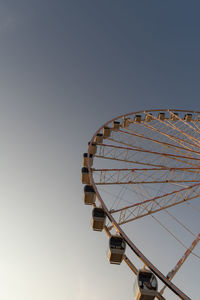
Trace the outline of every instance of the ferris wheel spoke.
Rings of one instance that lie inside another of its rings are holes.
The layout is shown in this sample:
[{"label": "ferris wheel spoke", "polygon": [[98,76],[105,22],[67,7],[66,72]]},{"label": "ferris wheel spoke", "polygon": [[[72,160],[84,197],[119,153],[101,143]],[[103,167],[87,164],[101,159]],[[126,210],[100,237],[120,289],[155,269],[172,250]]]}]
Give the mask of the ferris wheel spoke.
[{"label": "ferris wheel spoke", "polygon": [[[163,211],[168,215],[178,224],[183,228],[185,228],[183,229],[192,235],[192,236],[196,238],[196,234],[195,234],[184,224],[175,216],[166,209]],[[149,197],[151,196],[147,190],[143,187],[143,191],[141,188],[140,190],[140,194],[145,195],[143,196]],[[158,204],[157,202],[158,206],[160,206],[159,202]],[[188,201],[187,204],[189,204]],[[152,214],[151,216],[153,217]]]},{"label": "ferris wheel spoke", "polygon": [[[148,124],[143,124],[143,126],[147,128],[151,128],[153,131],[157,132],[166,137],[170,140],[174,141],[177,144],[181,145],[185,148],[190,149],[188,150],[193,150],[192,146],[193,147],[195,147],[199,149],[199,147],[196,147],[198,146],[192,143],[175,136],[172,135],[164,132],[160,130],[149,124],[147,125]],[[189,146],[185,145],[188,144]]]},{"label": "ferris wheel spoke", "polygon": [[[174,239],[188,251],[188,248],[185,243],[182,242],[179,237],[176,236],[172,231],[167,228],[167,226],[166,226],[154,216],[152,214],[151,216],[155,221],[159,223],[159,225],[165,229]],[[200,259],[200,256],[197,254],[191,251],[190,253],[196,257],[196,258]],[[198,240],[199,240],[199,238],[198,236],[195,240],[195,241]]]},{"label": "ferris wheel spoke", "polygon": [[[162,169],[155,168],[147,169],[94,169],[93,167],[92,171],[95,179],[95,185],[122,184],[134,184],[134,185],[138,184],[161,183],[181,183],[196,182],[200,182],[200,177],[199,172],[195,172],[188,174],[188,170],[184,170],[184,168],[176,169],[175,168],[169,169],[164,168]],[[191,178],[188,176],[191,175]]]},{"label": "ferris wheel spoke", "polygon": [[[170,121],[172,120],[168,120],[162,121],[164,120],[156,119],[163,124],[163,125],[168,126],[176,132],[178,132],[182,134],[184,136],[189,140],[195,143],[198,147],[200,146],[199,141],[199,140],[190,134],[189,134],[186,132],[185,132],[176,126]],[[174,116],[176,115],[174,114],[173,114]],[[177,119],[177,116],[176,117]]]},{"label": "ferris wheel spoke", "polygon": [[180,183],[199,182],[199,180],[165,180],[161,181],[163,180],[157,181],[159,180],[151,181],[139,181],[137,182],[129,180],[130,181],[115,181],[99,182],[95,182],[96,185],[110,185],[114,184],[118,185],[123,184],[129,184],[127,185],[131,184],[135,185],[142,184],[157,184],[166,183],[168,184],[173,183],[171,184],[176,183]]},{"label": "ferris wheel spoke", "polygon": [[[118,225],[123,225],[132,222],[136,220],[144,217],[155,213],[163,210],[167,208],[169,208],[185,202],[196,198],[200,196],[198,195],[193,195],[195,196],[187,197],[187,198],[183,200],[179,199],[180,200],[175,203],[172,203],[162,207],[162,206],[155,208],[150,207],[149,211],[148,209],[149,208],[145,206],[141,208],[142,207],[137,207],[137,210],[135,209],[131,211],[131,214],[135,216],[124,221],[118,223]],[[153,205],[156,206],[157,204]],[[151,206],[153,206],[152,204]]]},{"label": "ferris wheel spoke", "polygon": [[133,146],[131,147],[127,147],[112,145],[106,144],[102,144],[102,146],[107,147],[113,148],[124,149],[130,151],[138,151],[150,154],[160,155],[161,156],[182,158],[192,160],[200,161],[200,158],[191,157],[183,155],[178,155],[167,153],[158,152],[154,151],[146,150],[144,148],[140,147]]},{"label": "ferris wheel spoke", "polygon": [[[188,138],[190,140],[198,144],[196,145],[199,146],[200,146],[199,141],[200,140],[189,133],[185,132],[185,130],[181,130],[181,128],[177,127],[175,124],[180,121],[180,123],[188,126],[189,127],[190,125],[190,129],[194,130],[194,128],[187,122],[178,116],[178,114],[176,114],[172,111],[169,111],[171,118],[163,120],[159,119],[160,118],[153,117],[153,119],[158,121],[165,126],[167,126],[174,130],[175,132],[179,132],[180,133],[184,136]],[[197,131],[194,131],[194,133],[197,133]]]},{"label": "ferris wheel spoke", "polygon": [[141,162],[134,160],[123,158],[119,158],[112,156],[99,155],[95,155],[96,158],[104,159],[112,161],[116,161],[130,163],[141,165],[150,166],[163,168],[163,167],[167,168],[166,167],[165,165],[154,164]]},{"label": "ferris wheel spoke", "polygon": [[[113,157],[119,158],[121,152],[125,156],[126,160],[128,158],[130,153],[138,153],[133,155],[137,155],[137,159],[134,161],[138,161],[138,162],[146,160],[147,160],[148,165],[150,162],[148,161],[152,161],[152,157],[145,155],[145,158],[142,154],[146,153],[150,155],[155,155],[156,160],[157,162],[158,160],[156,157],[157,156],[161,158],[164,157],[168,159],[167,164],[169,165],[170,160],[176,160],[181,163],[188,165],[194,166],[195,167],[199,167],[199,165],[197,164],[191,163],[187,160],[197,161],[196,162],[200,161],[200,158],[191,157],[167,153],[163,153],[154,151],[146,150],[143,148],[139,148],[128,145],[127,144],[128,147],[116,145],[106,144],[102,144],[100,154],[103,153],[103,156],[106,157],[107,153],[105,150],[108,149],[113,149],[113,153],[109,150],[109,154],[111,153],[113,154],[114,153]],[[162,162],[159,165],[163,166]],[[105,151],[102,151],[103,147]],[[115,151],[114,149],[116,149],[116,153]],[[122,144],[126,145],[125,143]],[[155,163],[154,166],[156,166]]]},{"label": "ferris wheel spoke", "polygon": [[188,205],[189,206],[199,214],[200,214],[200,209],[190,203],[187,203]]},{"label": "ferris wheel spoke", "polygon": [[158,168],[129,168],[113,169],[115,168],[107,169],[100,169],[92,168],[92,171],[97,171],[95,172],[104,171],[133,171],[131,172],[140,171],[159,171],[163,170],[176,171],[186,171],[195,170],[200,172],[200,167],[169,167],[162,167]]},{"label": "ferris wheel spoke", "polygon": [[165,124],[172,128],[173,130],[174,128],[174,131],[178,132],[188,139],[188,140],[192,142],[198,147],[200,147],[200,144],[198,139],[190,134],[185,130],[184,131],[179,128],[167,120],[166,119],[166,123]]},{"label": "ferris wheel spoke", "polygon": [[[192,243],[191,245],[184,254],[181,258],[177,263],[173,269],[168,273],[166,277],[171,281],[176,274],[179,270],[183,264],[195,248],[199,242],[200,240],[200,232],[198,235]],[[163,294],[165,289],[166,289],[166,285],[164,285],[164,286],[160,291],[161,296]]]},{"label": "ferris wheel spoke", "polygon": [[[174,112],[170,111],[170,114],[177,119],[186,127],[187,127],[193,131],[195,135],[196,133],[200,134],[200,130],[197,130],[200,128],[195,129],[194,126],[193,126],[188,122],[182,118],[181,118],[177,115],[174,114]],[[197,139],[199,142],[198,138]]]},{"label": "ferris wheel spoke", "polygon": [[[137,203],[114,210],[111,211],[111,214],[119,213],[123,210],[133,209],[136,210],[144,205],[148,204],[151,209],[153,205],[157,206],[157,203],[164,209],[168,207],[168,205],[173,206],[183,202],[185,202],[194,198],[198,197],[200,194],[200,183],[198,183],[188,187],[188,186],[181,189],[177,190],[154,197],[152,199],[148,199]],[[149,211],[151,211],[150,208]]]},{"label": "ferris wheel spoke", "polygon": [[200,123],[199,119],[197,122],[197,120],[193,120],[192,123],[196,129],[200,132],[200,128],[197,124],[197,123],[200,124]]},{"label": "ferris wheel spoke", "polygon": [[[163,141],[156,140],[152,138],[139,134],[130,129],[127,128],[128,131],[131,131],[129,132],[122,130],[119,131],[121,132],[144,139],[160,145],[167,148],[177,152],[181,154],[186,154],[183,152],[179,150],[183,150],[186,151],[190,153],[194,153],[198,155],[200,155],[200,152],[190,149],[176,145],[170,144],[172,143],[167,143]],[[187,155],[190,157],[190,156],[188,153]]]},{"label": "ferris wheel spoke", "polygon": [[[163,228],[180,244],[185,248],[186,248],[187,250],[185,254],[186,258],[185,256],[184,261],[183,259],[181,266],[190,253],[191,254],[195,256],[199,259],[200,259],[200,256],[193,252],[193,251],[195,247],[199,241],[200,237],[200,234],[197,236],[181,222],[174,216],[170,213],[169,213],[167,209],[163,210],[171,217],[188,232],[194,237],[195,237],[195,239],[189,249],[188,247],[188,250],[187,247],[179,238],[160,221],[154,216],[151,213],[151,217]],[[128,219],[130,219],[131,215],[134,215],[133,212],[129,212],[129,214],[126,218],[126,211],[122,211],[120,212],[119,221],[117,221],[121,224],[125,224]],[[146,191],[141,191],[142,194],[148,195],[150,194]],[[174,276],[177,271],[176,268],[174,271],[176,271],[173,275],[173,272],[169,272]],[[161,207],[159,203],[157,203],[159,207],[160,206]],[[170,281],[172,278],[170,274],[170,276]],[[148,210],[148,208],[145,209]]]}]

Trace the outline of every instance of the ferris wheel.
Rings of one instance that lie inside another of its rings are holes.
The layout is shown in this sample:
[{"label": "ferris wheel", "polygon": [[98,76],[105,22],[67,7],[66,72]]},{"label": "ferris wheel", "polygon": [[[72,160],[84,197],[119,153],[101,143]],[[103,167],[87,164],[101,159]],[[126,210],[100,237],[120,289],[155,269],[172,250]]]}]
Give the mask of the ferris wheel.
[{"label": "ferris wheel", "polygon": [[93,206],[92,215],[92,228],[96,231],[104,230],[109,239],[109,246],[108,258],[111,264],[120,264],[123,260],[136,276],[134,287],[134,296],[136,300],[171,299],[170,293],[178,299],[190,300],[190,283],[193,287],[198,285],[197,279],[199,275],[200,250],[199,246],[200,236],[199,230],[200,218],[200,112],[169,109],[165,110],[152,110],[135,112],[119,116],[104,124],[94,135],[88,145],[88,152],[83,154],[82,182],[84,186],[84,204]]}]

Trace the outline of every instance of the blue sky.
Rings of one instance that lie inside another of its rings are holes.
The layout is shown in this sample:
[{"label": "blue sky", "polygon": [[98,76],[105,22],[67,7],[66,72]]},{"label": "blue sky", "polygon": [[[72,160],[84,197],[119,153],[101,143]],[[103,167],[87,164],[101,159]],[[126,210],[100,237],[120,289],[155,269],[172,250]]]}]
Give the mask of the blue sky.
[{"label": "blue sky", "polygon": [[82,203],[82,186],[80,182],[81,154],[87,150],[87,143],[94,133],[102,124],[120,114],[146,109],[174,108],[199,110],[200,37],[199,1],[176,1],[89,1],[2,1],[0,5],[0,127],[1,136],[0,161],[1,166],[0,229],[1,247],[0,254],[0,298],[4,300],[33,300],[55,299],[88,300],[132,298],[133,276],[124,264],[118,268],[109,265],[106,258],[107,240],[103,234],[94,234],[90,229],[90,212]]}]

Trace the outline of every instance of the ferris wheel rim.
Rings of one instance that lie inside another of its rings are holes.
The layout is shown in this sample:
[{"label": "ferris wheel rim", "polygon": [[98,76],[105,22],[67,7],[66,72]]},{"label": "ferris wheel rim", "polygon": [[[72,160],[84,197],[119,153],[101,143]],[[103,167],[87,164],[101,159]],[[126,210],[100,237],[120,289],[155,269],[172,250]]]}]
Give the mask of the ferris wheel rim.
[{"label": "ferris wheel rim", "polygon": [[[104,209],[106,213],[108,218],[113,225],[113,226],[117,231],[124,239],[131,249],[149,268],[162,282],[178,296],[182,299],[185,300],[192,300],[184,293],[174,284],[161,272],[160,272],[158,268],[150,262],[150,261],[137,247],[129,238],[122,229],[121,227],[114,218],[108,209],[101,196],[100,195],[93,178],[92,169],[90,160],[88,159],[88,167],[90,182],[93,187],[96,194],[98,200],[103,209]],[[170,109],[155,109],[151,110],[142,110],[125,114],[120,115],[112,119],[105,123],[96,131],[88,145],[88,158],[90,157],[90,144],[94,143],[95,138],[98,133],[100,133],[103,128],[107,126],[112,122],[121,118],[142,113],[161,112],[178,112],[193,113],[200,114],[200,112],[198,111],[192,110]]]}]

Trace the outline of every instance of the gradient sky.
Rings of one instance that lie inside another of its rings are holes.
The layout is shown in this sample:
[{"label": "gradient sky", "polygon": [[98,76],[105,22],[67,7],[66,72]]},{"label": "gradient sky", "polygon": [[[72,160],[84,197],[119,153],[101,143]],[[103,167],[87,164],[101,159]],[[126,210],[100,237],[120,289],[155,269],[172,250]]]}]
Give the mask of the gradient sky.
[{"label": "gradient sky", "polygon": [[0,177],[1,181],[0,198],[0,241],[0,300],[7,300],[109,300],[133,299],[132,289],[134,277],[123,263],[119,268],[109,265],[106,257],[107,240],[104,234],[93,233],[90,227],[91,211],[83,205],[80,173],[82,154],[87,148],[87,142],[102,124],[120,114],[146,109],[174,108],[199,110],[200,86],[200,34],[199,1],[170,0],[166,1],[72,0],[59,1],[43,0],[18,1],[0,0],[0,137],[1,141],[0,156]]}]

